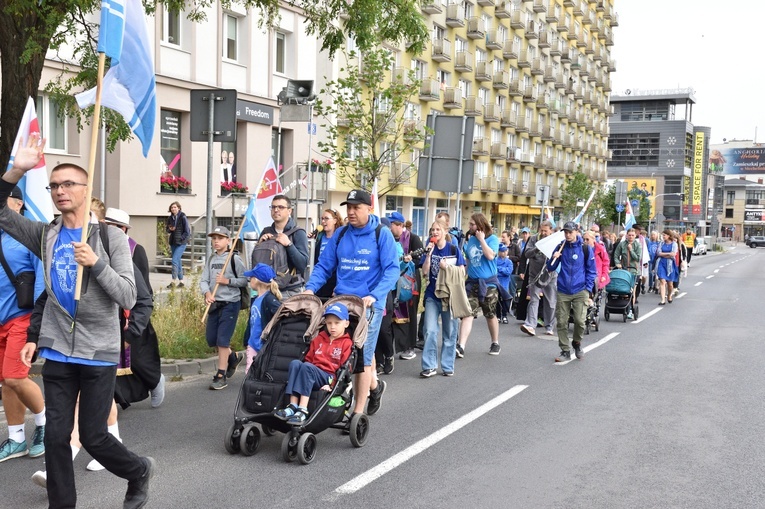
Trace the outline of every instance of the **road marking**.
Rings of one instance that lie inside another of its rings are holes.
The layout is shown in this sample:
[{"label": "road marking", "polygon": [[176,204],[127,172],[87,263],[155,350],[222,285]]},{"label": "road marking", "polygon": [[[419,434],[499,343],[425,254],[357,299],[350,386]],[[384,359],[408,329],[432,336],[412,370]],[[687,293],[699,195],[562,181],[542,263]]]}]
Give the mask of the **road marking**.
[{"label": "road marking", "polygon": [[640,323],[646,319],[652,316],[661,311],[664,308],[658,307],[647,313],[643,314],[640,315],[640,317],[632,322],[634,324]]},{"label": "road marking", "polygon": [[680,293],[674,298],[678,299],[683,297],[688,294],[686,293],[688,292],[682,292]]},{"label": "road marking", "polygon": [[[600,340],[592,344],[587,346],[582,349],[584,353],[586,353],[606,343],[620,334],[620,332],[615,332],[606,336]],[[571,360],[561,362],[556,362],[555,365],[558,366],[562,366],[572,362],[572,360],[576,360],[574,356]]]},{"label": "road marking", "polygon": [[713,271],[715,274],[719,273],[719,269],[717,269]]},{"label": "road marking", "polygon": [[430,435],[426,437],[341,486],[335,489],[336,494],[349,494],[354,493],[429,448],[488,412],[517,395],[527,388],[527,385],[517,385]]},{"label": "road marking", "polygon": [[706,277],[706,279],[710,279],[714,277],[714,275],[710,275]]},{"label": "road marking", "polygon": [[693,286],[697,287],[701,285],[702,284],[704,283],[702,282],[698,282]]}]

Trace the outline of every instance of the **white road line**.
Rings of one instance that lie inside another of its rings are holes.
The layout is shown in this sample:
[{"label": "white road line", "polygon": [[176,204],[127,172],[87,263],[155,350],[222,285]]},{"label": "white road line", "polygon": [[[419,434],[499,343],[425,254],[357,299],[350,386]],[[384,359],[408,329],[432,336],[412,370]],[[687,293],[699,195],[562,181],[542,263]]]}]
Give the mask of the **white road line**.
[{"label": "white road line", "polygon": [[688,294],[686,293],[688,292],[682,292],[680,293],[674,298],[678,299],[683,297]]},{"label": "white road line", "polygon": [[334,491],[338,494],[349,494],[354,493],[437,443],[520,393],[528,387],[527,385],[517,385],[430,435],[426,437],[341,486]]},{"label": "white road line", "polygon": [[[586,353],[606,343],[620,334],[620,332],[615,332],[606,336],[600,340],[592,344],[587,346],[582,349],[584,353]],[[559,362],[554,363],[557,366],[563,366],[573,361],[571,360],[576,360],[574,356],[570,361]],[[571,355],[573,356],[573,350]]]},{"label": "white road line", "polygon": [[706,279],[710,279],[714,277],[714,275],[710,275],[706,277]]},{"label": "white road line", "polygon": [[635,324],[641,323],[643,321],[659,312],[664,308],[658,307],[656,308],[655,308],[651,311],[647,313],[643,314],[642,313],[638,319],[633,321],[632,323]]},{"label": "white road line", "polygon": [[702,282],[698,282],[693,286],[697,287],[701,285],[702,284],[704,283]]},{"label": "white road line", "polygon": [[713,272],[716,274],[717,273],[719,273],[719,269],[715,269]]}]

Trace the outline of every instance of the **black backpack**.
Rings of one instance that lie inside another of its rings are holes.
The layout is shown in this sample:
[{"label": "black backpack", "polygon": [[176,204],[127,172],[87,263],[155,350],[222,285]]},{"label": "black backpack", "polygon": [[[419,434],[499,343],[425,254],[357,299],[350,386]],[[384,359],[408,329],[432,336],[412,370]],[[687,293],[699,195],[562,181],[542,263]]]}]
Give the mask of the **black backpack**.
[{"label": "black backpack", "polygon": [[[249,283],[244,286],[245,287],[240,287],[240,310],[249,310],[251,306],[251,295]],[[234,260],[232,255],[232,270],[235,278],[239,277],[237,273],[235,260]],[[236,251],[234,255],[235,256],[237,255]]]},{"label": "black backpack", "polygon": [[[277,275],[275,279],[280,289],[283,289],[295,283],[294,279],[301,276],[296,273],[295,269],[290,269],[289,264],[289,260],[286,248],[272,238],[264,241],[259,241],[253,250],[251,257],[252,267],[255,267],[259,263],[263,263],[272,267]],[[300,228],[296,227],[282,233],[290,237]]]}]

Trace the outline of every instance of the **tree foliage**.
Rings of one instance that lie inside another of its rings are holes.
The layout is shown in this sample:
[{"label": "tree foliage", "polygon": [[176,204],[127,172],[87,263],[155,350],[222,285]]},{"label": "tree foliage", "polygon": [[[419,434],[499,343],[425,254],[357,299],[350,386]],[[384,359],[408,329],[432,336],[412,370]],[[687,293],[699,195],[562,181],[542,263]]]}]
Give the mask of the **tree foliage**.
[{"label": "tree foliage", "polygon": [[404,112],[408,103],[418,92],[421,84],[412,70],[393,69],[394,59],[385,47],[365,51],[359,55],[354,52],[345,53],[346,66],[340,69],[340,78],[327,83],[321,91],[316,106],[317,113],[324,118],[327,139],[319,143],[319,148],[330,156],[337,164],[337,173],[339,181],[348,187],[371,189],[375,179],[379,179],[379,194],[383,196],[401,184],[409,180],[416,170],[416,162],[401,162],[404,155],[411,154],[417,144],[422,143],[425,137],[425,128],[416,120],[405,118]]},{"label": "tree foliage", "polygon": [[572,178],[567,180],[563,187],[561,201],[562,199],[563,216],[567,218],[572,218],[576,216],[580,207],[577,207],[577,201],[580,200],[586,201],[589,197],[595,187],[595,183],[585,174],[581,172],[581,165],[574,173]]},{"label": "tree foliage", "polygon": [[[0,56],[2,80],[2,93],[0,97],[0,169],[6,167],[28,96],[36,98],[47,51],[58,51],[66,43],[72,46],[73,52],[70,58],[61,58],[62,75],[46,88],[59,104],[61,114],[73,117],[79,129],[93,117],[90,110],[78,111],[71,94],[95,86],[96,70],[95,43],[97,39],[97,27],[86,19],[100,7],[101,0],[14,0],[0,3]],[[353,38],[360,49],[374,48],[383,40],[396,45],[403,44],[416,53],[422,52],[428,39],[428,30],[419,9],[417,0],[295,0],[284,2],[277,0],[238,0],[238,4],[258,15],[260,28],[268,29],[276,24],[282,4],[304,10],[306,17],[305,32],[317,36],[331,57],[344,45],[347,37]],[[168,10],[181,11],[193,22],[204,22],[209,9],[221,5],[224,9],[232,6],[232,0],[142,0],[148,14],[154,13],[158,5],[164,5]],[[107,127],[109,146],[113,147],[117,140],[130,138],[129,128],[116,113],[105,110],[101,118]]]},{"label": "tree foliage", "polygon": [[[616,211],[616,195],[614,186],[607,186],[600,192],[593,205],[597,202],[596,214],[594,221],[602,226],[615,225],[614,230],[620,231],[625,221],[625,213]],[[636,212],[636,222],[646,227],[652,212],[652,202],[643,194],[638,190],[629,192],[628,197],[631,202],[637,200],[638,205],[637,208],[633,207],[633,212]]]}]

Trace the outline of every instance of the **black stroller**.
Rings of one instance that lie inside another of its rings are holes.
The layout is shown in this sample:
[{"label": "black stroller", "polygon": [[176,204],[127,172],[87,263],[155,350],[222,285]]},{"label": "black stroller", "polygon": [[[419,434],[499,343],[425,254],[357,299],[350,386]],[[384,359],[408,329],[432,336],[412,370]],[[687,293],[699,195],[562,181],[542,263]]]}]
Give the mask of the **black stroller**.
[{"label": "black stroller", "polygon": [[[298,460],[303,464],[311,463],[316,457],[317,440],[315,435],[331,427],[339,429],[349,428],[351,444],[356,448],[365,445],[369,429],[369,419],[364,413],[357,414],[347,423],[352,401],[351,382],[357,360],[361,359],[368,326],[363,302],[359,297],[345,296],[332,298],[324,306],[318,297],[307,295],[296,295],[284,301],[274,317],[263,330],[264,346],[247,373],[237,399],[233,423],[226,433],[224,447],[231,454],[241,453],[248,456],[256,454],[260,444],[261,432],[255,424],[259,424],[264,435],[271,436],[278,432],[285,433],[281,448],[281,457],[288,462]],[[340,301],[348,307],[351,322],[350,331],[354,344],[350,357],[335,374],[335,382],[331,391],[313,391],[308,402],[309,418],[300,425],[289,424],[274,415],[275,411],[286,406],[290,399],[285,393],[289,365],[292,360],[303,358],[312,339],[323,325],[323,308]]]},{"label": "black stroller", "polygon": [[636,287],[635,282],[636,276],[624,269],[616,269],[609,272],[610,281],[606,288],[606,299],[604,313],[604,317],[608,322],[611,313],[618,313],[622,314],[624,323],[626,322],[630,313],[635,321],[639,316],[639,308],[637,303],[633,303],[635,296]]}]

